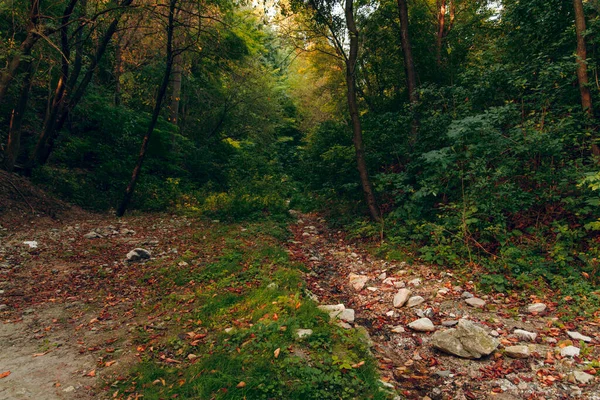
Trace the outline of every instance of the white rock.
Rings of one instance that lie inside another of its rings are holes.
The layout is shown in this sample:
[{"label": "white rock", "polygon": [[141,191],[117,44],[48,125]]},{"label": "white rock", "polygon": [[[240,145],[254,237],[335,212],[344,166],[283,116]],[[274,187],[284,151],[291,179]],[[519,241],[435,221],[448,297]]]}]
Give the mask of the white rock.
[{"label": "white rock", "polygon": [[468,298],[464,301],[470,306],[483,308],[486,304],[486,302],[485,301],[481,299],[476,297],[471,297],[473,298]]},{"label": "white rock", "polygon": [[302,338],[307,337],[313,334],[313,330],[311,329],[297,329],[296,332],[296,334],[298,338]]},{"label": "white rock", "polygon": [[393,306],[397,308],[401,307],[407,302],[411,295],[411,291],[409,289],[403,288],[404,289],[400,289],[394,297],[393,302]]},{"label": "white rock", "polygon": [[367,287],[367,291],[368,290],[372,292],[374,292],[378,291],[378,288],[376,287]]},{"label": "white rock", "polygon": [[421,285],[422,283],[422,281],[419,277],[408,282],[408,285],[411,286],[417,287]]},{"label": "white rock", "polygon": [[351,286],[357,291],[358,291],[362,290],[365,286],[369,278],[367,277],[368,276],[351,273],[349,275],[349,281]]},{"label": "white rock", "polygon": [[530,356],[530,352],[528,346],[520,345],[516,345],[518,346],[510,346],[505,348],[505,354],[510,357],[513,358],[527,358]]},{"label": "white rock", "polygon": [[576,340],[580,340],[586,342],[591,342],[592,340],[592,338],[588,336],[582,335],[581,333],[572,331],[567,331],[568,336],[573,339]]},{"label": "white rock", "polygon": [[546,304],[542,303],[532,303],[534,304],[530,304],[527,308],[527,311],[530,313],[540,313],[546,310],[547,307]]},{"label": "white rock", "polygon": [[337,317],[341,320],[348,322],[354,322],[355,318],[355,311],[352,309],[344,309]]},{"label": "white rock", "polygon": [[382,273],[378,276],[379,281],[380,280],[385,280],[387,278],[387,274],[384,272]]},{"label": "white rock", "polygon": [[102,235],[101,235],[94,231],[91,231],[83,236],[84,238],[89,239],[102,238]]},{"label": "white rock", "polygon": [[392,310],[387,312],[386,311],[386,316],[391,317],[395,316],[394,315],[394,311]]},{"label": "white rock", "polygon": [[29,248],[34,249],[38,247],[38,242],[36,241],[25,241],[22,243],[29,246]]},{"label": "white rock", "polygon": [[339,314],[341,314],[345,309],[345,308],[344,304],[339,304],[335,305],[319,305],[318,308],[319,309],[328,313],[331,319],[337,318]]},{"label": "white rock", "polygon": [[560,351],[561,356],[566,357],[572,357],[579,356],[580,352],[580,349],[574,346],[567,346],[563,348]]},{"label": "white rock", "polygon": [[383,283],[391,286],[395,286],[394,285],[397,279],[390,277],[383,279]]},{"label": "white rock", "polygon": [[408,327],[414,330],[421,332],[430,332],[435,330],[435,327],[432,321],[428,318],[421,318],[419,319],[414,321],[409,324],[408,323]]},{"label": "white rock", "polygon": [[395,326],[397,327],[394,327],[391,331],[395,333],[404,333],[405,331],[404,327],[400,326]]},{"label": "white rock", "polygon": [[447,288],[442,288],[437,291],[437,293],[441,295],[445,295],[449,293],[450,290]]},{"label": "white rock", "polygon": [[64,389],[63,388],[63,392],[67,392],[68,393],[76,391],[74,390],[76,389],[72,386],[69,386]]},{"label": "white rock", "polygon": [[575,371],[574,370],[573,375],[577,381],[583,384],[586,384],[591,382],[594,380],[594,376],[590,374],[580,371]]},{"label": "white rock", "polygon": [[425,300],[423,297],[419,296],[414,296],[409,298],[407,304],[406,302],[407,307],[414,307],[419,305],[425,302]]},{"label": "white rock", "polygon": [[500,335],[498,331],[494,330],[493,330],[489,332],[489,335],[493,337],[499,337]]},{"label": "white rock", "polygon": [[128,261],[138,261],[146,259],[148,259],[151,257],[151,253],[149,251],[142,248],[136,248],[128,253],[126,257]]},{"label": "white rock", "polygon": [[466,299],[472,298],[475,296],[469,292],[466,291],[461,294],[461,298]]},{"label": "white rock", "polygon": [[441,322],[444,327],[450,327],[454,326],[458,324],[458,320],[445,320]]},{"label": "white rock", "polygon": [[526,341],[535,341],[537,337],[537,333],[531,332],[524,330],[520,329],[516,329],[513,333],[521,340]]},{"label": "white rock", "polygon": [[346,322],[342,321],[338,321],[337,324],[339,326],[345,329],[352,329],[352,326]]}]

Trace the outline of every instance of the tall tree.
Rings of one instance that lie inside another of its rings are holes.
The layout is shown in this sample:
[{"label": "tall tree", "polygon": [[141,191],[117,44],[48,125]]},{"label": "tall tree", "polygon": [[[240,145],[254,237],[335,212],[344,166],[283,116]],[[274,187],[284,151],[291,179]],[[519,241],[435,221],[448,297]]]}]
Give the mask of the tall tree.
[{"label": "tall tree", "polygon": [[407,89],[410,103],[414,103],[418,100],[416,91],[417,81],[415,70],[414,61],[412,53],[412,48],[409,33],[409,23],[407,1],[405,0],[397,0],[400,23],[401,41],[404,63]]},{"label": "tall tree", "polygon": [[156,96],[154,108],[149,126],[143,139],[141,147],[136,164],[133,170],[132,176],[126,190],[123,198],[117,210],[116,214],[120,217],[124,215],[130,202],[140,175],[142,166],[146,155],[150,139],[158,121],[163,101],[166,94],[171,76],[175,55],[173,51],[173,40],[175,13],[178,0],[169,0],[169,8],[167,28],[166,49],[166,59],[164,75]]}]

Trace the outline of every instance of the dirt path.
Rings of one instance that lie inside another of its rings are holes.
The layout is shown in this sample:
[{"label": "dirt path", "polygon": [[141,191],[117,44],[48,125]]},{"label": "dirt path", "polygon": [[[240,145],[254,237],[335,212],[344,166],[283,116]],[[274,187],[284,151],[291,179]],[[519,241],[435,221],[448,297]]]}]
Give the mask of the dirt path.
[{"label": "dirt path", "polygon": [[[140,312],[151,284],[144,282],[144,277],[156,263],[167,263],[178,257],[176,246],[181,242],[181,235],[189,231],[189,222],[184,218],[174,218],[164,215],[150,215],[119,220],[111,217],[79,214],[76,219],[59,222],[47,218],[31,219],[30,223],[0,232],[0,374],[10,374],[0,379],[0,399],[81,399],[113,397],[106,390],[106,383],[112,383],[137,360],[133,333],[140,329],[147,329],[149,318]],[[152,251],[153,258],[147,265],[125,261],[127,253],[138,246]],[[99,237],[85,238],[93,231]]]},{"label": "dirt path", "polygon": [[[501,293],[482,294],[477,292],[472,283],[462,282],[450,272],[421,265],[410,265],[374,259],[345,241],[342,234],[331,232],[317,215],[299,215],[298,223],[292,227],[296,239],[288,246],[295,259],[311,267],[306,276],[310,290],[321,304],[342,304],[356,311],[354,326],[362,325],[367,328],[374,344],[373,350],[378,360],[383,380],[409,399],[600,399],[599,379],[595,376],[600,360],[600,321],[560,321],[553,303],[546,300],[547,310],[533,314],[526,310],[528,305],[545,299],[519,302],[517,298]],[[432,333],[417,332],[407,325],[421,317],[428,317],[434,324],[436,330],[444,330],[442,323],[450,325],[461,319],[473,321],[501,343],[497,351],[478,360],[464,359],[434,350],[431,344]],[[421,296],[424,302],[413,307],[393,307],[393,298],[402,286],[408,288],[414,296]],[[511,358],[504,354],[504,348],[515,345],[526,346],[530,356],[520,359]],[[483,308],[468,305],[465,300],[470,294],[480,297],[486,304]],[[591,342],[586,343],[571,339],[566,331],[575,331],[591,338]],[[580,356],[561,356],[561,350],[570,345],[579,348]],[[535,334],[535,339],[527,340],[516,328]],[[351,273],[358,275],[356,288],[351,285],[349,277]]]}]

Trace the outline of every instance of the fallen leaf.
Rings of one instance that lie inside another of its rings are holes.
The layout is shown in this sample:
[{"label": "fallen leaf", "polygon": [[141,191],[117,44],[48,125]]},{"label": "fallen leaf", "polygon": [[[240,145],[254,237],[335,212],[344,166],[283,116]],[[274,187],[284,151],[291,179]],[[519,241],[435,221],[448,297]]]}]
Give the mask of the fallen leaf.
[{"label": "fallen leaf", "polygon": [[275,359],[276,357],[277,359],[280,353],[280,348],[277,348],[274,352]]},{"label": "fallen leaf", "polygon": [[84,375],[85,376],[90,377],[94,377],[96,376],[96,372],[97,371],[93,370],[91,371]]},{"label": "fallen leaf", "polygon": [[0,379],[3,378],[8,377],[11,373],[11,371],[6,371],[1,373],[0,374]]},{"label": "fallen leaf", "polygon": [[242,381],[238,383],[236,387],[239,388],[244,388],[246,385],[247,384],[243,381]]},{"label": "fallen leaf", "polygon": [[116,360],[110,360],[112,361],[108,361],[105,363],[105,367],[109,367],[117,362]]}]

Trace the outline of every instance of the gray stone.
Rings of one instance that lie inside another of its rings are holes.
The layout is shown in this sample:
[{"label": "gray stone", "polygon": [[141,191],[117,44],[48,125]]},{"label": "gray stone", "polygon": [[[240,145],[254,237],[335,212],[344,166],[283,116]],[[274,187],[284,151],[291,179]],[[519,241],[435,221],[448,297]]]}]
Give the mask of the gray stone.
[{"label": "gray stone", "polygon": [[369,278],[367,276],[350,273],[348,279],[349,277],[349,282],[352,287],[357,291],[358,291],[362,290],[365,286]]},{"label": "gray stone", "polygon": [[103,236],[98,233],[94,231],[92,231],[82,236],[87,239],[91,239],[102,238]]},{"label": "gray stone", "polygon": [[355,311],[352,309],[345,309],[336,317],[339,318],[341,320],[348,322],[354,322],[355,318]]},{"label": "gray stone", "polygon": [[442,320],[442,325],[445,327],[452,327],[458,324],[458,320],[444,320],[443,322]]},{"label": "gray stone", "polygon": [[407,307],[414,307],[421,304],[425,302],[425,300],[423,297],[419,296],[414,296],[409,298],[407,304],[406,302]]},{"label": "gray stone", "polygon": [[313,334],[313,330],[311,329],[297,329],[296,332],[296,334],[298,338],[302,338],[307,337]]},{"label": "gray stone", "polygon": [[74,392],[75,390],[74,386],[69,386],[64,389],[63,388],[63,392],[68,392],[66,393]]},{"label": "gray stone", "polygon": [[474,296],[474,295],[467,291],[466,291],[461,294],[461,298],[466,299],[473,298]]},{"label": "gray stone", "polygon": [[136,248],[128,253],[126,257],[128,261],[134,262],[135,261],[139,261],[152,258],[151,257],[151,252],[145,249],[141,248]]},{"label": "gray stone", "polygon": [[587,384],[593,381],[594,380],[594,376],[590,374],[580,371],[574,371],[573,374],[574,378],[579,382],[583,384]]},{"label": "gray stone", "polygon": [[328,313],[331,319],[337,318],[340,313],[345,310],[345,308],[344,304],[338,304],[336,305],[319,305],[318,307],[319,309]]},{"label": "gray stone", "polygon": [[521,340],[526,341],[535,341],[537,337],[537,333],[531,332],[524,330],[520,329],[516,329],[513,333]]},{"label": "gray stone", "polygon": [[457,328],[437,332],[432,336],[431,341],[433,347],[445,352],[461,357],[474,359],[491,354],[499,345],[499,341],[487,334],[483,328],[465,319],[459,320]]},{"label": "gray stone", "polygon": [[399,308],[403,306],[408,300],[411,295],[411,291],[409,289],[403,288],[398,291],[394,297],[393,302],[393,306],[397,308]]},{"label": "gray stone", "polygon": [[408,327],[416,331],[423,332],[430,332],[435,330],[435,327],[432,321],[428,318],[421,318],[419,319],[414,321],[409,324],[408,323]]},{"label": "gray stone", "polygon": [[485,301],[481,299],[476,297],[472,297],[465,300],[465,302],[469,305],[473,307],[477,307],[482,308],[486,305],[486,302]]},{"label": "gray stone", "polygon": [[566,357],[572,357],[579,356],[580,354],[580,349],[574,346],[567,346],[563,348],[560,351],[561,356]]},{"label": "gray stone", "polygon": [[391,331],[395,333],[404,333],[405,331],[404,327],[400,326],[393,327]]},{"label": "gray stone", "polygon": [[408,282],[408,285],[411,286],[417,287],[421,285],[422,283],[422,281],[419,277]]},{"label": "gray stone", "polygon": [[453,375],[452,374],[450,370],[438,370],[440,371],[436,371],[435,374],[436,375],[443,378],[449,378]]},{"label": "gray stone", "polygon": [[510,346],[505,348],[505,354],[510,357],[513,358],[527,358],[530,356],[530,352],[528,346],[521,345],[517,345],[515,346]]},{"label": "gray stone", "polygon": [[575,340],[580,340],[586,342],[591,342],[592,340],[592,338],[588,336],[582,335],[581,333],[572,331],[567,331],[568,336],[572,339]]},{"label": "gray stone", "polygon": [[432,308],[427,308],[423,310],[421,309],[419,309],[414,313],[418,316],[422,318],[433,318],[435,314]]},{"label": "gray stone", "polygon": [[530,313],[540,313],[545,311],[547,307],[546,304],[542,303],[532,303],[534,304],[530,304],[527,308],[527,311]]}]

